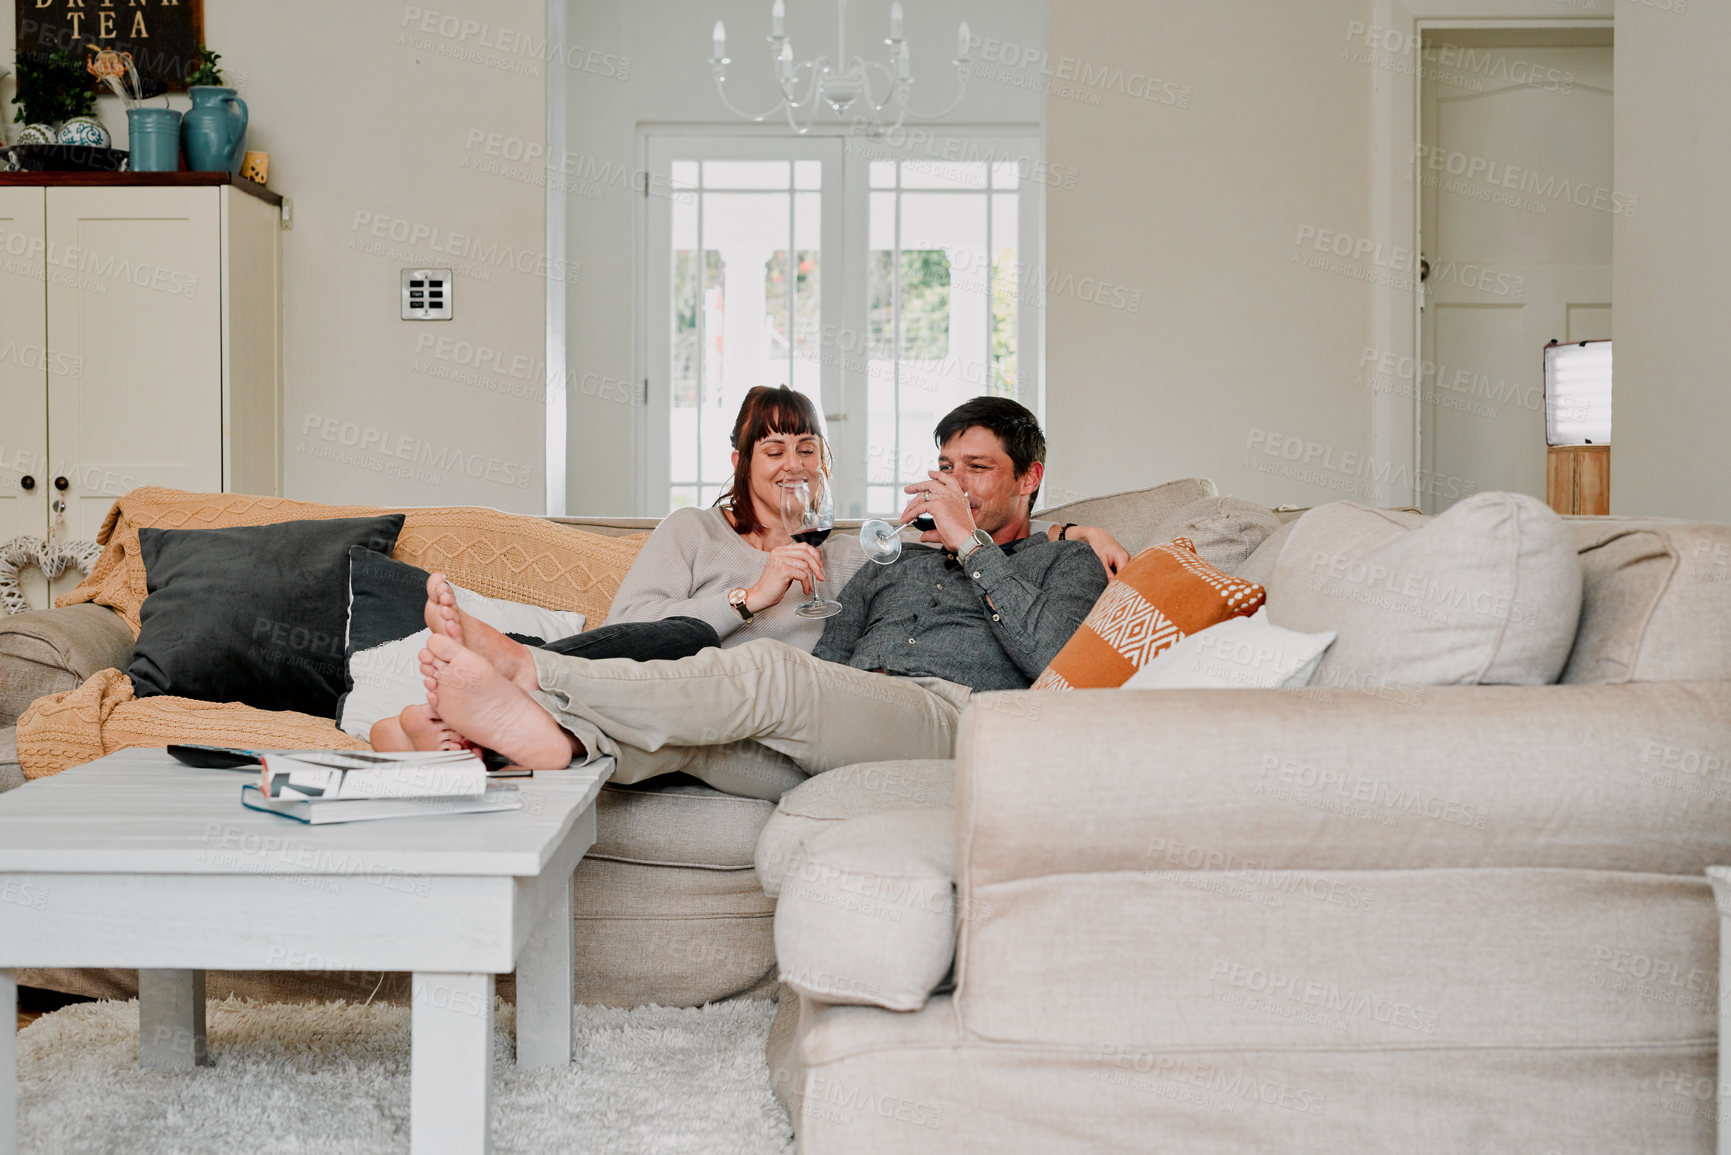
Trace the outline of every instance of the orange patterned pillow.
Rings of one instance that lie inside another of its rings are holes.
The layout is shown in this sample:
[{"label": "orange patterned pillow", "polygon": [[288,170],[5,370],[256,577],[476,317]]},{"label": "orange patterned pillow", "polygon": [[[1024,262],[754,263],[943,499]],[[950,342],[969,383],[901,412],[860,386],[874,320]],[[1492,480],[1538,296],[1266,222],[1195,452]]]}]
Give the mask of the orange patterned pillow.
[{"label": "orange patterned pillow", "polygon": [[1146,549],[1125,566],[1102,595],[1074,635],[1032,685],[1033,689],[1058,690],[1119,687],[1158,654],[1186,636],[1235,616],[1252,616],[1265,600],[1264,587],[1229,575],[1199,558],[1192,540],[1180,537],[1166,544]]}]

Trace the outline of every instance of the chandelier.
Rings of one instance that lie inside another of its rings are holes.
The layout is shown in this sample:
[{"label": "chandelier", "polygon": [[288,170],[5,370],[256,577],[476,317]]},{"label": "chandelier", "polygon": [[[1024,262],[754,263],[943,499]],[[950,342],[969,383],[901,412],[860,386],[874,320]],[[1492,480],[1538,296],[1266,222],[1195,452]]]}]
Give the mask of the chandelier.
[{"label": "chandelier", "polygon": [[835,54],[796,62],[791,41],[785,32],[785,0],[773,0],[769,35],[770,55],[781,100],[762,114],[750,114],[735,107],[726,93],[726,32],[721,20],[714,24],[712,66],[722,104],[739,117],[760,124],[784,112],[790,128],[799,135],[809,132],[826,105],[837,120],[847,118],[855,129],[864,128],[877,136],[898,130],[907,118],[936,121],[955,109],[963,97],[971,69],[968,23],[959,25],[956,56],[950,61],[957,69],[958,92],[948,107],[931,115],[912,113],[907,106],[914,81],[909,47],[903,35],[903,10],[899,0],[891,3],[887,61],[847,56],[847,0],[837,0],[837,38]]}]

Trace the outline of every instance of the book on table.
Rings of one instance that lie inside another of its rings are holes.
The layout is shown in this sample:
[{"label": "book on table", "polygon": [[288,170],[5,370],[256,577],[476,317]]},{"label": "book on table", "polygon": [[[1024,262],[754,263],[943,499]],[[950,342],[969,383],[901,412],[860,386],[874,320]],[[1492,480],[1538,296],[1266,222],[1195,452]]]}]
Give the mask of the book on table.
[{"label": "book on table", "polygon": [[249,809],[276,814],[310,824],[323,824],[384,819],[492,812],[522,809],[523,803],[515,785],[491,785],[481,795],[434,798],[405,798],[401,797],[328,799],[300,797],[268,797],[256,786],[250,784],[242,788],[242,804]]},{"label": "book on table", "polygon": [[468,750],[395,752],[303,750],[262,752],[260,784],[242,788],[242,802],[247,808],[281,815],[312,824],[519,809],[523,803],[515,786],[489,785],[487,769],[481,759]]},{"label": "book on table", "polygon": [[343,800],[390,798],[446,798],[482,796],[487,787],[487,774],[483,760],[467,750],[387,752],[336,750],[263,751],[260,791],[271,798]]}]

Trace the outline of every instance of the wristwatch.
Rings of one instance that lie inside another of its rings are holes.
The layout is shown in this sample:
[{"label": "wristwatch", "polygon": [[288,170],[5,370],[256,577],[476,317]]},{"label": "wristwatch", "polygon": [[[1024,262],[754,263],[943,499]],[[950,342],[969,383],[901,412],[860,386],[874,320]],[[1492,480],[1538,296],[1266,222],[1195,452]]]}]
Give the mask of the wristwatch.
[{"label": "wristwatch", "polygon": [[748,591],[743,587],[737,587],[729,592],[727,596],[728,603],[739,613],[745,624],[752,624],[754,620],[754,615],[747,605]]},{"label": "wristwatch", "polygon": [[964,561],[969,557],[979,548],[993,544],[992,536],[982,529],[977,528],[972,532],[970,542],[962,547],[956,554],[958,561]]}]

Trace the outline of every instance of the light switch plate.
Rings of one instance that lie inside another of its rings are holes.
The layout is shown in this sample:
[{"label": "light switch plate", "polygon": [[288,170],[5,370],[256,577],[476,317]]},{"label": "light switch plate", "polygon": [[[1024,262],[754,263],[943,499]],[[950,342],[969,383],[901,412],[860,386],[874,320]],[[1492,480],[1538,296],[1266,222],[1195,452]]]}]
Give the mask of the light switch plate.
[{"label": "light switch plate", "polygon": [[401,278],[401,316],[403,320],[426,321],[451,320],[453,315],[452,309],[453,275],[450,269],[423,269],[402,269]]}]

